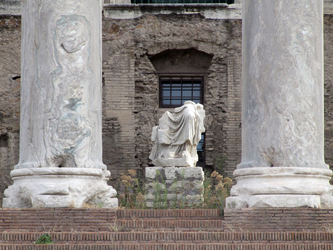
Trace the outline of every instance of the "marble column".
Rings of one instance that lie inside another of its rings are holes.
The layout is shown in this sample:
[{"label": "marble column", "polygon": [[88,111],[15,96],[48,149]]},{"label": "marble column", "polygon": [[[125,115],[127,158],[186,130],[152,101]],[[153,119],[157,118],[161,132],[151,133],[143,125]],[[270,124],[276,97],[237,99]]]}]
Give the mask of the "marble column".
[{"label": "marble column", "polygon": [[112,207],[117,206],[116,191],[106,183],[110,175],[102,161],[101,108],[102,99],[101,94],[102,32],[101,28],[102,16],[102,0],[28,0],[22,2],[22,63],[20,142],[20,157],[19,162],[11,173],[14,183],[5,192],[3,207],[64,207],[69,206],[80,207],[86,204]]},{"label": "marble column", "polygon": [[243,2],[243,65],[242,106],[242,160],[234,173],[237,183],[231,190],[231,197],[227,199],[227,208],[258,207],[298,207],[302,206],[317,207],[332,207],[332,189],[329,183],[331,172],[324,162],[323,75],[323,0],[278,0],[270,1],[248,0]]}]

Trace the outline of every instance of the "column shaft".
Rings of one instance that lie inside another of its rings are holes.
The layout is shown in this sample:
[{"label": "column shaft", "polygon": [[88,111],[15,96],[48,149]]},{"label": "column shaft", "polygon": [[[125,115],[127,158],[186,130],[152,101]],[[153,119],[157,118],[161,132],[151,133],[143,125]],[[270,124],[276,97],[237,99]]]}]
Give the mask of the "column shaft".
[{"label": "column shaft", "polygon": [[238,168],[257,167],[297,167],[328,168],[324,161],[323,114],[323,7],[322,0],[297,0],[293,1],[283,0],[268,1],[248,0],[243,2],[243,55],[242,124],[242,161]]},{"label": "column shaft", "polygon": [[22,67],[21,102],[20,159],[19,164],[14,168],[59,167],[78,167],[107,169],[102,161],[101,122],[101,14],[102,4],[100,0],[74,0],[28,0],[22,2]]},{"label": "column shaft", "polygon": [[101,42],[102,0],[24,0],[22,4],[22,63],[20,140],[20,160],[11,173],[14,183],[4,191],[3,207],[19,208],[34,207],[84,207],[88,206],[117,207],[119,202],[115,197],[117,193],[112,187],[107,185],[110,173],[102,162],[101,109],[101,67],[102,63]]},{"label": "column shaft", "polygon": [[227,209],[238,209],[244,207],[333,207],[333,203],[331,193],[333,188],[328,184],[332,173],[324,162],[323,113],[323,0],[276,0],[272,1],[246,0],[243,4],[243,58],[242,113],[242,160],[233,174],[238,183],[231,189],[231,197],[227,198]]}]

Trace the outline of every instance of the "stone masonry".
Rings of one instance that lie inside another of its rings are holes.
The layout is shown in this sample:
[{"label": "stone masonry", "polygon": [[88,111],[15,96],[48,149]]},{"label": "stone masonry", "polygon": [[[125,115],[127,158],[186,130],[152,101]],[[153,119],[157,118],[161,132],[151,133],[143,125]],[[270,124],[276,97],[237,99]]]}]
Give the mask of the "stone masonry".
[{"label": "stone masonry", "polygon": [[[104,127],[104,137],[111,138],[108,134],[115,134],[114,138],[120,138],[115,145],[109,144],[106,150],[104,141],[104,159],[107,152],[119,152],[112,163],[112,173],[114,177],[119,173],[131,168],[142,169],[151,165],[148,158],[152,145],[150,139],[152,127],[158,124],[158,120],[167,109],[159,107],[158,87],[159,87],[158,73],[150,59],[161,52],[176,50],[180,53],[193,49],[211,55],[212,58],[208,73],[204,75],[204,104],[207,116],[205,122],[206,131],[205,136],[205,164],[212,167],[216,161],[221,163],[226,161],[224,171],[231,175],[235,165],[239,162],[240,128],[241,40],[241,22],[237,20],[216,20],[204,18],[199,15],[174,15],[146,15],[133,19],[113,19],[104,17],[103,24],[103,37],[104,105],[103,110],[105,119],[112,119],[120,124],[113,129],[112,126]],[[105,16],[111,16],[114,10],[110,7],[104,9]],[[134,146],[131,140],[134,136],[135,140]],[[108,165],[108,159],[103,161]],[[119,160],[120,153],[123,160]],[[169,61],[165,59],[169,66]]]},{"label": "stone masonry", "polygon": [[177,208],[190,207],[194,205],[199,204],[203,201],[203,196],[204,188],[203,190],[204,173],[201,167],[197,167],[193,168],[189,167],[149,167],[145,169],[146,197],[147,207],[156,208],[173,207]]},{"label": "stone masonry", "polygon": [[[183,50],[194,49],[212,56],[211,66],[204,76],[204,104],[206,112],[205,155],[205,166],[211,168],[221,166],[224,173],[230,176],[240,161],[241,151],[241,32],[241,20],[237,19],[224,8],[216,9],[216,13],[226,13],[223,19],[209,18],[202,15],[199,7],[191,14],[187,14],[185,7],[180,15],[175,11],[168,14],[154,14],[154,7],[145,8],[145,14],[134,18],[122,19],[116,16],[112,18],[113,8],[105,5],[103,23],[103,157],[103,161],[112,173],[111,179],[115,180],[124,171],[135,168],[141,171],[150,164],[148,158],[152,145],[150,140],[151,128],[157,124],[159,119],[166,109],[159,108],[158,84],[158,75],[149,58],[168,50]],[[10,183],[9,173],[18,162],[19,140],[20,62],[21,24],[20,16],[1,15],[0,20],[0,123],[1,127],[0,144],[0,164],[1,174],[0,196]],[[333,164],[333,107],[331,99],[333,88],[332,75],[333,69],[333,17],[327,13],[324,17],[325,103],[325,162],[329,165]],[[234,19],[227,19],[229,14]],[[128,13],[125,8],[122,13]]]}]

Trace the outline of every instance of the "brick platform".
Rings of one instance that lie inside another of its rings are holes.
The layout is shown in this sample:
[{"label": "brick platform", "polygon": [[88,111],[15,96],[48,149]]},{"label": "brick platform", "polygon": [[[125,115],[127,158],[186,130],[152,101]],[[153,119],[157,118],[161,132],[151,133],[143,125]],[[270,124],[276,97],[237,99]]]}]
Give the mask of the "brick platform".
[{"label": "brick platform", "polygon": [[[0,249],[17,250],[53,249],[58,250],[104,250],[108,249],[121,250],[246,250],[254,249],[259,250],[274,250],[333,249],[333,232],[329,226],[333,219],[333,210],[321,210],[305,208],[293,209],[250,209],[235,211],[226,211],[224,221],[220,209],[193,209],[159,210],[150,209],[144,210],[132,209],[134,210],[83,209],[57,208],[53,209],[42,208],[44,209],[0,209],[0,224],[2,231],[0,235]],[[54,243],[50,245],[35,245],[34,242],[44,233],[49,233]],[[331,230],[328,232],[315,232],[320,225],[328,225],[321,230]],[[234,229],[230,228],[233,222]],[[235,228],[237,222],[239,227]]]},{"label": "brick platform", "polygon": [[97,231],[109,231],[116,221],[116,210],[112,209],[85,209],[63,208],[50,208],[28,209],[18,209],[2,208],[0,211],[0,231],[31,231],[36,232],[67,231],[84,231],[88,232]]},{"label": "brick platform", "polygon": [[246,209],[224,211],[224,225],[223,227],[224,231],[297,231],[333,231],[333,210],[331,209],[298,208],[250,208]]},{"label": "brick platform", "polygon": [[157,210],[153,209],[139,210],[133,209],[135,210],[117,210],[117,225],[118,229],[127,231],[140,230],[149,231],[164,230],[190,230],[221,231],[223,226],[222,221],[221,210],[217,209],[177,209]]}]

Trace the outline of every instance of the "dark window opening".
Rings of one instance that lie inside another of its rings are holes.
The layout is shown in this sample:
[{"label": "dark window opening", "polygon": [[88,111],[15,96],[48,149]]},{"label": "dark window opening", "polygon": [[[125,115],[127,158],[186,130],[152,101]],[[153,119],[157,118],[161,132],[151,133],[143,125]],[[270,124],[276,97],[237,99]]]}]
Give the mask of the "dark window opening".
[{"label": "dark window opening", "polygon": [[9,138],[7,134],[2,134],[4,135],[0,135],[0,147],[8,147],[8,144]]},{"label": "dark window opening", "polygon": [[171,108],[178,107],[183,105],[185,101],[192,101],[196,103],[203,103],[203,77],[191,76],[187,77],[183,76],[171,77],[162,76],[160,79],[160,108]]}]

